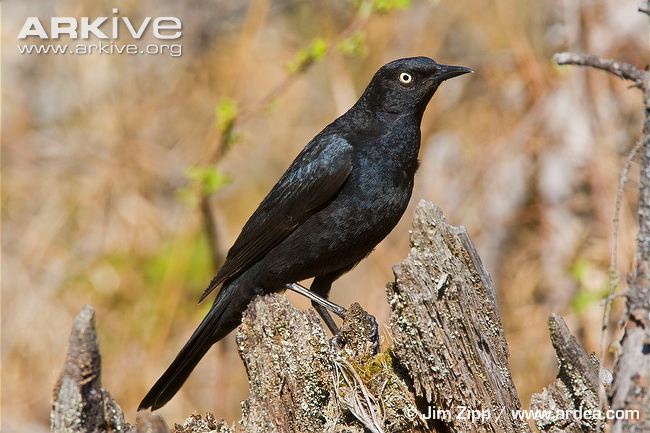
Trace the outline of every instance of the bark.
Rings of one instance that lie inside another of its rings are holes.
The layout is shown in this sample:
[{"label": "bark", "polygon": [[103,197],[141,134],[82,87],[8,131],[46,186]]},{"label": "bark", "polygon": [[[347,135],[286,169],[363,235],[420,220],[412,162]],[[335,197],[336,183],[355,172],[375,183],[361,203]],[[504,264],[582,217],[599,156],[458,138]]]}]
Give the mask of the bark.
[{"label": "bark", "polygon": [[[627,63],[591,55],[581,55],[569,53],[561,53],[554,56],[557,64],[570,64],[603,70],[629,81],[644,92],[644,123],[640,151],[640,174],[638,212],[639,229],[637,237],[636,262],[636,269],[628,278],[628,290],[626,296],[626,311],[622,319],[625,331],[620,343],[620,353],[616,361],[613,380],[608,396],[611,409],[615,411],[628,410],[638,411],[638,416],[626,416],[613,421],[611,431],[615,433],[626,432],[650,432],[650,77],[647,71]],[[646,15],[650,9],[650,0],[645,0],[646,7],[638,10]],[[608,318],[608,305],[604,319]],[[607,320],[604,320],[604,331],[607,325]]]},{"label": "bark", "polygon": [[522,408],[510,374],[507,344],[497,307],[495,288],[464,228],[449,226],[438,206],[422,201],[416,210],[411,237],[411,252],[405,261],[394,268],[395,282],[388,285],[388,298],[391,309],[391,326],[396,356],[404,366],[413,382],[415,393],[440,410],[448,410],[456,416],[465,410],[486,415],[479,421],[453,416],[446,424],[455,431],[480,432],[512,432],[529,431],[528,425],[522,421],[514,421],[511,412]]},{"label": "bark", "polygon": [[636,87],[642,90],[646,88],[645,76],[645,72],[641,70],[634,65],[628,63],[610,59],[605,59],[594,55],[586,54],[579,54],[567,52],[555,54],[554,61],[559,65],[568,65],[587,66],[609,72],[625,80],[632,81]]},{"label": "bark", "polygon": [[[540,417],[535,420],[537,427],[541,432],[558,433],[562,432],[573,433],[592,433],[602,431],[603,425],[602,421],[579,415],[587,411],[596,411],[600,409],[599,390],[599,373],[598,362],[591,359],[570,332],[563,319],[556,315],[551,315],[549,319],[549,327],[552,343],[555,349],[558,360],[559,370],[558,378],[541,392],[532,396],[531,401],[531,410],[547,411],[548,416]],[[563,414],[575,412],[577,416],[567,417],[559,414],[561,410]]]},{"label": "bark", "polygon": [[[411,252],[404,262],[395,267],[395,281],[386,287],[391,311],[391,345],[377,351],[377,322],[356,303],[349,308],[339,336],[334,341],[327,338],[320,320],[314,312],[296,310],[282,294],[256,298],[247,310],[237,334],[237,344],[249,377],[249,396],[242,404],[242,415],[237,428],[210,416],[193,415],[173,430],[178,433],[235,432],[424,432],[512,432],[531,431],[527,423],[513,419],[510,412],[521,407],[509,370],[507,345],[496,305],[495,289],[464,229],[450,226],[436,205],[421,202],[416,211],[411,234]],[[100,386],[101,366],[92,308],[86,306],[76,320],[71,337],[69,354],[54,395],[52,430],[59,432],[106,432],[111,431],[164,433],[169,431],[161,417],[142,411],[134,427],[125,422],[120,408]],[[426,419],[435,408],[434,419]],[[590,370],[575,372],[580,375]]]},{"label": "bark", "polygon": [[621,341],[621,351],[614,370],[614,381],[610,396],[610,403],[613,410],[636,409],[640,414],[638,419],[627,418],[615,421],[612,427],[612,433],[627,432],[650,432],[650,426],[650,87],[648,83],[648,73],[644,71],[645,95],[645,118],[643,131],[642,146],[640,150],[640,177],[638,213],[639,229],[637,237],[636,262],[636,270],[628,279],[629,290],[627,296],[625,320],[625,332]]},{"label": "bark", "polygon": [[313,311],[302,312],[294,308],[282,294],[257,299],[247,311],[237,336],[238,346],[249,377],[249,397],[242,405],[242,418],[240,422],[243,431],[251,432],[264,431],[316,432],[321,431],[344,432],[363,432],[364,428],[374,432],[422,431],[424,424],[410,416],[417,411],[414,398],[403,380],[398,377],[392,368],[391,354],[387,352],[374,354],[374,345],[371,340],[377,331],[375,320],[355,303],[348,311],[339,340],[342,348],[327,340],[320,320]]},{"label": "bark", "polygon": [[95,327],[95,312],[91,306],[85,305],[74,321],[69,341],[69,349],[62,372],[54,388],[51,416],[51,431],[58,433],[90,433],[113,432],[138,433],[169,433],[167,426],[162,418],[158,414],[143,413],[138,416],[135,427],[126,422],[121,408],[101,386],[101,357]]}]

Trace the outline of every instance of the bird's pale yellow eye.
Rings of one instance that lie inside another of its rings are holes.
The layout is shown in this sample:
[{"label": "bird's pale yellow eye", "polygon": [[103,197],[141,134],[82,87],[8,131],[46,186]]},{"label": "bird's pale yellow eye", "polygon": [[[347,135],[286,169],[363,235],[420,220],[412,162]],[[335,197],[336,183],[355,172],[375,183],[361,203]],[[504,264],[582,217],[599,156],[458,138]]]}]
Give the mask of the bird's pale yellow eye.
[{"label": "bird's pale yellow eye", "polygon": [[413,79],[411,75],[409,73],[403,72],[402,72],[399,77],[399,79],[403,84],[407,84],[411,83],[412,79]]}]

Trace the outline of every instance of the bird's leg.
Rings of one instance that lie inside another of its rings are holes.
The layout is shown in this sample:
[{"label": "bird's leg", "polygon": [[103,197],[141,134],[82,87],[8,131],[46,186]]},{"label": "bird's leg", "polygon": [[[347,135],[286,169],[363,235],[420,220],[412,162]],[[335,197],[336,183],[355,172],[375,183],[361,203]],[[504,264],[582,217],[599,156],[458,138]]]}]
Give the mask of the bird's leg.
[{"label": "bird's leg", "polygon": [[[316,309],[327,324],[328,320],[323,315],[323,311],[333,324],[333,321],[327,312],[327,309],[342,318],[344,318],[347,311],[344,307],[338,305],[318,295],[307,288],[297,283],[291,283],[286,285],[287,288],[306,297],[312,301],[312,305],[316,304],[323,310]],[[328,322],[328,328],[330,325]]]},{"label": "bird's leg", "polygon": [[325,323],[330,331],[335,336],[339,335],[339,331],[338,327],[329,313],[331,311],[339,316],[339,317],[344,318],[347,312],[345,308],[331,302],[321,295],[324,294],[326,297],[331,285],[331,281],[323,280],[319,280],[317,283],[316,279],[310,290],[299,284],[295,283],[287,285],[289,289],[301,294],[312,300],[312,305]]},{"label": "bird's leg", "polygon": [[[319,276],[316,277],[310,287],[310,291],[317,294],[326,299],[327,300],[333,281],[345,271],[340,271],[331,274]],[[312,305],[329,329],[333,336],[333,340],[332,341],[335,346],[340,346],[339,342],[340,330],[327,310],[320,305],[312,301]]]},{"label": "bird's leg", "polygon": [[312,305],[314,309],[315,309],[327,326],[332,334],[335,338],[340,332],[338,327],[331,316],[326,308],[312,300]]}]

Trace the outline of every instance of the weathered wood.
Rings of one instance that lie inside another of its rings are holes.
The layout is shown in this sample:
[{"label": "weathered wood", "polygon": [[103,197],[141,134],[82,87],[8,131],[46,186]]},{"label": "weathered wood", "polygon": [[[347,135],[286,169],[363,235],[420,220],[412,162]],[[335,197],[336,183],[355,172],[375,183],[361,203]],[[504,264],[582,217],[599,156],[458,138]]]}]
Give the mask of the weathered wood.
[{"label": "weathered wood", "polygon": [[[313,310],[299,311],[281,294],[259,297],[251,303],[237,332],[237,343],[249,377],[249,396],[243,403],[239,430],[246,432],[448,432],[529,432],[527,423],[513,419],[510,412],[521,407],[509,373],[507,345],[497,310],[494,287],[464,230],[448,225],[439,209],[430,203],[421,202],[416,212],[411,238],[412,248],[408,258],[395,269],[395,282],[388,285],[387,291],[391,312],[392,346],[377,352],[377,322],[356,303],[350,307],[338,337],[333,342],[327,338],[321,322]],[[85,424],[91,418],[97,432],[106,431],[109,424],[133,433],[133,428],[124,422],[119,406],[105,401],[99,380],[99,354],[91,309],[85,308],[75,323],[68,360],[60,384],[56,389],[52,426]],[[235,428],[208,415],[204,417],[194,415],[173,430],[177,433],[235,432]],[[144,411],[136,424],[136,432],[166,433],[167,428],[162,419]],[[450,414],[448,418],[427,421],[427,402]],[[63,389],[75,391],[81,403],[71,405],[60,398]],[[107,407],[113,418],[123,423],[106,421]],[[462,413],[462,406],[473,412]]]},{"label": "weathered wood", "polygon": [[[538,428],[541,432],[557,433],[563,432],[572,433],[596,433],[602,431],[604,421],[581,415],[588,411],[595,412],[600,410],[599,391],[599,369],[596,362],[592,361],[582,347],[573,336],[561,317],[553,314],[549,318],[549,328],[552,342],[558,359],[559,369],[558,378],[541,392],[532,396],[531,401],[531,409],[537,410],[539,414],[548,414],[534,419]],[[573,413],[577,416],[564,416]]]},{"label": "weathered wood", "polygon": [[211,413],[207,413],[204,417],[198,414],[194,414],[187,418],[182,425],[176,424],[174,428],[174,433],[235,433],[236,431],[234,425],[230,426],[223,420],[217,421]]},{"label": "weathered wood", "polygon": [[[138,413],[136,420],[135,433],[169,433],[170,431],[166,423],[162,417],[158,414],[146,411]],[[226,432],[220,432],[223,433],[228,433]]]},{"label": "weathered wood", "polygon": [[69,340],[69,348],[62,372],[54,388],[51,416],[51,430],[56,433],[170,433],[169,429],[161,416],[148,412],[142,412],[138,414],[135,427],[126,422],[121,408],[101,386],[101,356],[95,326],[95,311],[91,306],[85,305],[75,319]]},{"label": "weathered wood", "polygon": [[[636,269],[628,278],[628,290],[626,294],[626,309],[623,319],[625,332],[620,341],[619,355],[615,363],[613,381],[608,393],[610,408],[615,411],[637,411],[639,416],[626,416],[613,420],[611,431],[615,433],[628,432],[650,432],[650,74],[645,70],[634,65],[615,60],[605,59],[592,55],[579,55],[568,53],[557,54],[555,59],[558,64],[571,64],[604,70],[621,78],[631,81],[644,92],[644,120],[640,151],[640,171],[638,213],[639,230],[637,236]],[[645,8],[638,10],[647,15],[650,8],[650,0],[645,0]],[[608,318],[607,306],[604,318]],[[607,319],[603,325],[607,327]]]},{"label": "weathered wood", "polygon": [[91,306],[85,305],[75,320],[69,340],[69,348],[63,370],[54,388],[51,416],[51,428],[53,432],[62,433],[76,433],[129,432],[133,430],[132,426],[126,422],[119,406],[101,386],[101,358],[95,328],[95,315],[94,310]]},{"label": "weathered wood", "polygon": [[[645,94],[644,101],[644,122],[642,144],[640,151],[640,170],[638,211],[639,230],[637,235],[636,266],[635,272],[629,276],[629,287],[624,318],[625,324],[625,333],[621,340],[621,350],[614,369],[614,381],[610,395],[611,408],[615,410],[630,409],[638,410],[640,415],[637,419],[626,418],[613,421],[612,433],[628,432],[633,433],[650,431],[650,83],[650,74],[644,70],[643,77]],[[646,0],[646,8],[650,7],[650,0]]]},{"label": "weathered wood", "polygon": [[334,418],[338,415],[338,408],[332,403],[333,386],[330,378],[333,370],[328,342],[316,316],[312,313],[302,313],[292,308],[284,296],[280,295],[254,301],[245,314],[242,324],[237,334],[238,347],[249,377],[249,397],[242,405],[242,426],[244,431],[275,431],[285,427],[288,431],[322,431],[327,420],[324,414],[330,412]]},{"label": "weathered wood", "polygon": [[375,354],[371,338],[377,332],[375,320],[356,304],[352,305],[342,327],[341,341],[343,349],[336,348],[326,337],[320,320],[313,311],[300,311],[294,308],[283,295],[271,295],[256,299],[248,309],[237,334],[238,346],[249,377],[249,396],[242,406],[241,428],[248,432],[270,432],[277,431],[300,432],[363,432],[364,428],[376,432],[418,431],[422,424],[415,423],[407,415],[416,412],[415,401],[407,386],[393,371],[389,353]]},{"label": "weathered wood", "polygon": [[[510,375],[507,344],[496,304],[494,287],[464,229],[449,225],[438,207],[422,200],[416,210],[411,233],[411,251],[407,259],[394,268],[395,282],[387,286],[388,298],[391,309],[391,324],[395,354],[412,379],[416,394],[423,397],[438,410],[451,411],[452,418],[444,423],[455,431],[474,432],[513,432],[530,431],[527,423],[513,419],[511,411],[520,409],[520,402]],[[479,420],[462,419],[456,415],[463,413],[464,408],[486,414]]]}]

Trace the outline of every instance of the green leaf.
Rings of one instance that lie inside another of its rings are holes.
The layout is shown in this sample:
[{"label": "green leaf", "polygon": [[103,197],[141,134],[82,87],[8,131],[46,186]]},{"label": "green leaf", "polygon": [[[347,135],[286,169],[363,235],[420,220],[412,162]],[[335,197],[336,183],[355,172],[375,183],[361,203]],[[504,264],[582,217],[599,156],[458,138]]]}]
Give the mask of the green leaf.
[{"label": "green leaf", "polygon": [[578,258],[569,268],[569,273],[578,285],[578,290],[571,301],[571,307],[577,313],[582,313],[589,307],[601,301],[608,295],[609,291],[607,284],[606,274],[595,264],[582,258]]},{"label": "green leaf", "polygon": [[198,166],[190,168],[187,172],[187,176],[192,180],[199,185],[200,190],[203,195],[209,195],[215,192],[230,181],[227,176],[221,173],[215,167],[200,167]]},{"label": "green leaf", "polygon": [[274,98],[263,108],[264,114],[271,114],[276,111],[279,106],[278,99]]},{"label": "green leaf", "polygon": [[407,9],[411,4],[411,0],[372,0],[372,7],[373,11],[382,14],[391,12],[395,10],[402,9]]},{"label": "green leaf", "polygon": [[583,313],[589,307],[601,301],[606,298],[608,294],[608,289],[598,291],[580,290],[573,298],[571,302],[571,306],[573,310],[577,313]]},{"label": "green leaf", "polygon": [[347,56],[353,57],[357,57],[362,58],[367,54],[367,49],[365,41],[365,35],[362,31],[358,31],[350,36],[344,39],[338,44],[338,48],[341,53]]},{"label": "green leaf", "polygon": [[224,97],[219,100],[216,107],[215,112],[215,123],[218,130],[222,134],[232,128],[236,119],[238,112],[238,110],[236,102],[230,98]]},{"label": "green leaf", "polygon": [[300,50],[286,66],[287,70],[290,74],[297,74],[305,71],[308,67],[322,59],[326,55],[328,48],[327,42],[321,38],[314,38],[308,46]]},{"label": "green leaf", "polygon": [[569,270],[570,275],[576,280],[580,283],[584,280],[587,274],[594,266],[588,261],[583,259],[577,259],[571,266]]}]

